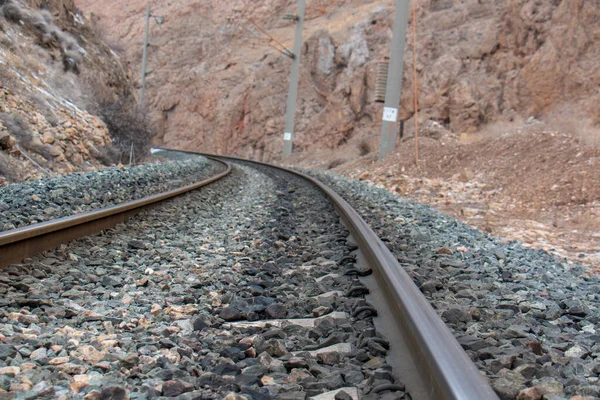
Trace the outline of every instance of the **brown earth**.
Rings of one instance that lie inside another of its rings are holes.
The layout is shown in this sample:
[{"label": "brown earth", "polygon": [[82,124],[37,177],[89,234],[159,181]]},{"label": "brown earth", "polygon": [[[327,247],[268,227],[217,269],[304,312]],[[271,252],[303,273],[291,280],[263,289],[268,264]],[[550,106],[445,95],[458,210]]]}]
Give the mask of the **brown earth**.
[{"label": "brown earth", "polygon": [[[343,154],[323,152],[292,161],[291,165],[324,168],[330,167],[324,160],[338,157],[333,170],[346,176],[375,184],[392,192],[435,207],[444,213],[497,236],[520,241],[530,246],[546,250],[585,264],[600,272],[600,158],[600,131],[587,131],[586,135],[556,131],[541,123],[533,121],[525,125],[505,124],[478,134],[458,137],[447,132],[441,134],[437,139],[419,138],[420,159],[418,166],[415,162],[415,142],[413,137],[400,142],[396,153],[380,162],[375,152],[354,160],[344,161]],[[373,148],[372,144],[362,145]]]},{"label": "brown earth", "polygon": [[[600,69],[600,31],[596,26],[600,11],[600,2],[579,0],[418,0],[417,70],[420,87],[420,122],[433,120],[456,133],[475,132],[487,124],[516,117],[541,119],[568,109],[578,111],[575,117],[598,124]],[[149,57],[148,98],[150,107],[161,132],[156,141],[170,146],[274,160],[280,156],[284,118],[290,60],[258,40],[262,34],[240,15],[245,12],[288,47],[292,48],[293,24],[282,19],[286,14],[295,13],[295,0],[232,1],[183,1],[153,3],[153,15],[166,17],[162,26],[152,21]],[[371,138],[378,135],[382,105],[373,103],[376,61],[389,54],[394,1],[336,1],[308,0],[297,122],[297,151],[304,151],[337,147],[358,138]],[[123,42],[133,71],[139,71],[146,0],[117,1],[76,0],[78,5],[108,29],[111,40]],[[412,96],[413,34],[409,28],[401,112],[402,119],[410,120],[414,114]],[[406,135],[411,135],[412,126],[409,122]]]}]

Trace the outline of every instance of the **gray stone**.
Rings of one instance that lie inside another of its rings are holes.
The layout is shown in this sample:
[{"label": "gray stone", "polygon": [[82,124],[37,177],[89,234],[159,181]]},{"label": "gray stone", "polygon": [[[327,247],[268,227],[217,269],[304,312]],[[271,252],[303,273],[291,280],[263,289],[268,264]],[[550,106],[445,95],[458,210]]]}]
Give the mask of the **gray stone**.
[{"label": "gray stone", "polygon": [[492,382],[492,386],[496,393],[497,393],[501,400],[514,400],[518,396],[519,392],[523,389],[523,385],[521,382],[508,379],[509,378],[501,377]]},{"label": "gray stone", "polygon": [[265,312],[270,318],[277,319],[282,319],[286,317],[287,313],[286,307],[283,305],[279,303],[273,303],[266,307]]},{"label": "gray stone", "polygon": [[447,310],[442,313],[442,318],[446,319],[447,322],[454,324],[461,322],[467,322],[471,320],[471,315],[469,311],[464,308],[460,307],[454,307]]},{"label": "gray stone", "polygon": [[162,392],[163,396],[172,397],[178,396],[184,393],[194,391],[194,385],[180,380],[171,380],[163,383],[162,388]]},{"label": "gray stone", "polygon": [[126,400],[130,398],[127,392],[123,387],[119,386],[107,386],[102,388],[100,398],[102,400]]},{"label": "gray stone", "polygon": [[226,321],[235,321],[240,320],[244,318],[244,315],[238,309],[231,307],[227,307],[222,310],[219,315],[222,318]]},{"label": "gray stone", "polygon": [[321,353],[317,354],[317,359],[321,364],[330,365],[332,366],[340,363],[342,359],[342,357],[340,353],[336,352],[323,352],[325,353]]},{"label": "gray stone", "polygon": [[108,287],[119,287],[123,285],[122,281],[116,277],[107,275],[107,276],[102,277],[101,282],[103,286]]}]

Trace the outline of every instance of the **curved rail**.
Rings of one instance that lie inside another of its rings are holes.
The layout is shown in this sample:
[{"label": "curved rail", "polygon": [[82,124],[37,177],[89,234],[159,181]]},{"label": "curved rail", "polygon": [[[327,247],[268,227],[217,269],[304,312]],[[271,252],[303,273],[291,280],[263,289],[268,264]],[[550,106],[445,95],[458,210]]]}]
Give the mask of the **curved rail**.
[{"label": "curved rail", "polygon": [[[332,201],[336,209],[350,231],[373,271],[388,308],[402,336],[401,340],[390,338],[390,346],[407,345],[411,365],[417,368],[421,379],[422,391],[427,399],[468,400],[498,399],[498,397],[416,285],[384,243],[356,211],[340,196],[320,181],[307,175],[281,166],[234,157],[209,155],[219,158],[253,163],[279,169],[303,178],[315,185]],[[187,152],[193,154],[208,155],[201,153]]]},{"label": "curved rail", "polygon": [[105,230],[125,221],[132,216],[159,203],[207,185],[222,178],[231,172],[231,164],[213,157],[206,157],[224,165],[226,170],[205,180],[176,189],[109,207],[90,211],[45,222],[29,225],[21,228],[0,232],[0,268],[4,268],[11,264],[20,262],[26,258],[79,238]]},{"label": "curved rail", "polygon": [[230,164],[217,158],[255,163],[289,172],[314,184],[330,199],[353,236],[373,271],[391,314],[402,336],[401,341],[392,337],[389,344],[398,346],[398,342],[408,344],[411,365],[418,369],[428,399],[499,399],[412,280],[378,236],[347,202],[323,183],[307,175],[282,167],[235,157],[215,156],[188,151],[172,150],[187,153],[203,155],[226,165],[226,170],[204,181],[181,188],[103,209],[88,212],[0,233],[0,268],[30,256],[78,238],[110,228],[149,207],[163,201],[209,184],[229,174],[231,170]]}]

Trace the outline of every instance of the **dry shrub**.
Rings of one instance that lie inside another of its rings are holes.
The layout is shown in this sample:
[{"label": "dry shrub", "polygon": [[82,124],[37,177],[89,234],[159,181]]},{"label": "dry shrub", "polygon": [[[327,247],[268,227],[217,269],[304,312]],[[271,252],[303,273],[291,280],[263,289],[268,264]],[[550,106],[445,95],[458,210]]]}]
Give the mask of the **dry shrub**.
[{"label": "dry shrub", "polygon": [[42,156],[45,160],[50,161],[55,157],[52,154],[52,146],[47,144],[38,145],[30,144],[29,146],[25,146],[27,147],[32,151]]},{"label": "dry shrub", "polygon": [[133,144],[134,152],[134,162],[141,162],[149,153],[151,145],[151,139],[154,134],[150,119],[147,113],[137,107],[137,104],[132,99],[119,99],[115,101],[99,102],[97,113],[105,123],[109,131],[118,155],[118,160],[122,162],[128,162],[131,147]]},{"label": "dry shrub", "polygon": [[53,17],[49,11],[45,10],[36,11],[25,8],[20,4],[12,0],[7,0],[1,7],[1,14],[8,20],[14,23],[22,23],[37,37],[39,45],[51,49],[58,49],[61,54],[64,71],[69,72],[79,73],[79,64],[81,56],[81,49],[74,37],[58,28],[54,22]]},{"label": "dry shrub", "polygon": [[106,29],[96,17],[92,16],[89,25],[91,29],[94,34],[100,41],[104,43],[113,51],[117,54],[123,57],[126,53],[126,49],[124,45],[121,41],[115,39],[109,36]]},{"label": "dry shrub", "polygon": [[52,151],[52,146],[45,144],[35,143],[33,140],[33,135],[30,125],[22,117],[16,114],[0,113],[0,119],[11,135],[16,138],[21,146],[26,150],[30,151],[35,154],[38,154],[48,161],[53,160]]},{"label": "dry shrub", "polygon": [[[0,31],[2,32],[6,32],[7,26],[9,22],[5,17],[3,13],[1,11],[0,14]],[[0,0],[0,7],[3,7],[6,2],[5,0]]]},{"label": "dry shrub", "polygon": [[345,162],[344,160],[340,159],[336,159],[332,161],[331,161],[329,165],[328,164],[328,169],[332,169],[344,164]]},{"label": "dry shrub", "polygon": [[0,81],[3,87],[8,88],[15,90],[19,89],[20,87],[19,81],[17,77],[14,72],[7,67],[6,64],[0,64]]},{"label": "dry shrub", "polygon": [[24,9],[17,3],[11,1],[7,1],[2,6],[2,12],[6,19],[12,22],[17,23],[21,21],[25,21],[27,15]]},{"label": "dry shrub", "polygon": [[28,123],[21,117],[19,115],[6,113],[0,113],[0,119],[11,135],[13,136],[21,141],[31,141],[32,137],[31,130]]},{"label": "dry shrub", "polygon": [[125,56],[126,54],[126,50],[125,46],[122,42],[110,39],[106,39],[105,42],[110,48],[112,50],[118,55],[121,56]]},{"label": "dry shrub", "polygon": [[593,146],[600,146],[600,125],[594,122],[590,116],[575,106],[565,104],[561,108],[538,119],[532,117],[525,119],[519,116],[515,116],[509,120],[501,120],[487,125],[482,128],[480,133],[472,136],[471,140],[508,136],[514,135],[515,133],[557,132],[570,135],[577,138],[581,139],[583,143]]},{"label": "dry shrub", "polygon": [[47,75],[45,77],[45,82],[49,85],[52,90],[50,92],[56,97],[63,98],[80,107],[87,108],[88,96],[87,89],[81,82],[78,76],[71,74],[65,74],[62,68],[58,64],[53,64],[48,69]]},{"label": "dry shrub", "polygon": [[54,17],[50,11],[46,9],[41,9],[39,12],[40,15],[44,20],[47,24],[53,24],[54,22]]},{"label": "dry shrub", "polygon": [[8,181],[15,181],[19,178],[16,173],[16,169],[11,167],[10,156],[9,156],[0,150],[0,178],[3,178]]},{"label": "dry shrub", "polygon": [[565,106],[562,109],[551,114],[545,118],[545,124],[549,130],[556,130],[562,133],[567,133],[582,140],[585,144],[593,146],[600,146],[600,126],[593,121],[589,116],[572,106]]},{"label": "dry shrub", "polygon": [[60,122],[58,117],[52,108],[49,102],[39,93],[32,93],[30,98],[36,106],[37,110],[46,120],[50,125],[54,127],[58,126],[59,122]]},{"label": "dry shrub", "polygon": [[119,162],[128,163],[131,147],[133,143],[135,161],[138,162],[148,155],[151,145],[151,139],[155,133],[148,114],[143,110],[139,109],[135,100],[130,94],[123,94],[117,97],[106,84],[102,77],[84,72],[79,78],[87,95],[85,101],[87,111],[91,114],[99,116],[105,123],[109,131],[115,151],[108,150],[103,154],[93,154],[97,158],[106,159],[112,162]]},{"label": "dry shrub", "polygon": [[97,152],[94,155],[96,159],[106,166],[110,166],[117,163],[121,160],[123,153],[116,148],[111,146],[109,147],[102,147],[96,148]]},{"label": "dry shrub", "polygon": [[368,140],[367,139],[363,139],[359,142],[358,147],[360,156],[364,156],[369,154],[372,152],[372,148]]}]

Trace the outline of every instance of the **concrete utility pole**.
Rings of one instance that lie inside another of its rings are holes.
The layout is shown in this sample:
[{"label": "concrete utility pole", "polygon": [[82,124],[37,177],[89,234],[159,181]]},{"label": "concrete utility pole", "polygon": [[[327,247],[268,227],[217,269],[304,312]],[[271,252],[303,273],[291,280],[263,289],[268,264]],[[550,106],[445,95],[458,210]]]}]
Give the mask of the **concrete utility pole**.
[{"label": "concrete utility pole", "polygon": [[391,48],[389,71],[387,81],[386,92],[383,115],[379,157],[380,161],[395,150],[396,140],[398,109],[401,95],[403,68],[403,61],[405,48],[406,34],[408,19],[409,0],[396,0],[396,5],[394,27]]},{"label": "concrete utility pole", "polygon": [[298,94],[298,87],[300,64],[300,60],[302,41],[302,33],[305,10],[305,0],[298,0],[295,38],[294,41],[292,66],[291,70],[289,91],[287,101],[286,120],[284,134],[283,151],[282,156],[284,158],[290,155],[293,151],[294,124],[295,120],[296,106]]},{"label": "concrete utility pole", "polygon": [[139,98],[140,106],[143,110],[144,106],[145,84],[146,77],[147,59],[147,52],[149,31],[150,13],[151,7],[149,2],[146,9],[146,16],[145,31],[143,51],[142,67],[141,76],[141,85]]}]

